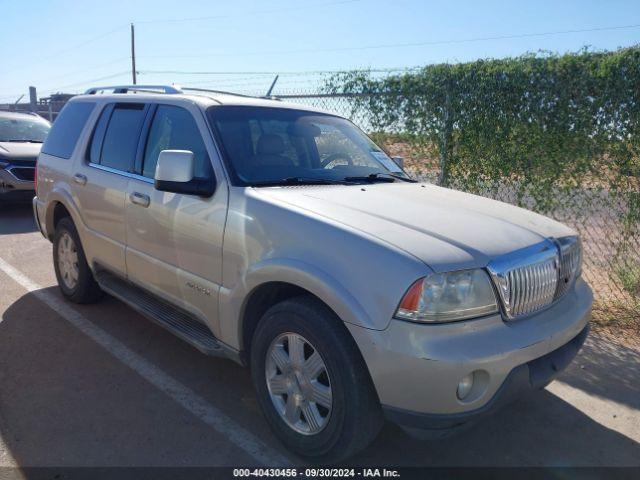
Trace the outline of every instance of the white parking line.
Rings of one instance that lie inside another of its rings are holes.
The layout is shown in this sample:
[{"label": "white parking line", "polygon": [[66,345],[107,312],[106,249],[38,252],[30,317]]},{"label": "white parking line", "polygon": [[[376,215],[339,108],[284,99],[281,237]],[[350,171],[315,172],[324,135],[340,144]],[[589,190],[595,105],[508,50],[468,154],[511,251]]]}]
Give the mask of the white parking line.
[{"label": "white parking line", "polygon": [[226,437],[235,445],[244,451],[261,464],[270,466],[279,465],[287,465],[291,463],[287,458],[268,446],[225,414],[200,396],[130,349],[91,322],[64,302],[49,292],[4,260],[0,257],[0,269],[20,285],[52,309],[68,322],[101,346],[121,362],[132,369],[150,383],[172,398],[184,408]]}]

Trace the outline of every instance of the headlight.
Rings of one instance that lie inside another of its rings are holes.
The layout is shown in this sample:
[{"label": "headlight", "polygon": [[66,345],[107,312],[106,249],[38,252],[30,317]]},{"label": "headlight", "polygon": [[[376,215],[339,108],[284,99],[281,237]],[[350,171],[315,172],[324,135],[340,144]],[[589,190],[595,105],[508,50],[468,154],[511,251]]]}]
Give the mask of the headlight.
[{"label": "headlight", "polygon": [[494,291],[488,274],[481,269],[443,273],[434,273],[415,282],[409,289],[403,298],[396,312],[395,317],[401,319],[420,322],[443,322],[461,320],[491,314],[498,312],[498,307]]}]

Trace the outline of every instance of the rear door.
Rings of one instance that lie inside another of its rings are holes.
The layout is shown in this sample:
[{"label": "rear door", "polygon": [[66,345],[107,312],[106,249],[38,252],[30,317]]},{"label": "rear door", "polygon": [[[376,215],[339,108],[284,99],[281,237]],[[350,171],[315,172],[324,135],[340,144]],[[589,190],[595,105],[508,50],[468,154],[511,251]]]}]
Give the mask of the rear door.
[{"label": "rear door", "polygon": [[218,179],[214,195],[210,198],[165,192],[155,190],[153,180],[158,157],[162,150],[177,149],[193,151],[196,164],[195,175],[216,183],[211,160],[216,154],[202,112],[193,105],[158,104],[151,107],[144,130],[136,168],[137,176],[129,178],[126,201],[127,271],[130,280],[183,308],[210,326],[214,333],[218,333],[218,294],[221,283],[222,261],[222,245],[228,193],[225,183]]},{"label": "rear door", "polygon": [[95,126],[84,161],[77,162],[72,177],[72,189],[86,225],[88,238],[85,242],[85,249],[93,260],[121,275],[126,275],[125,253],[126,235],[124,218],[125,212],[125,195],[129,175],[134,171],[137,145],[147,108],[144,104],[134,103],[114,103],[105,105]]}]

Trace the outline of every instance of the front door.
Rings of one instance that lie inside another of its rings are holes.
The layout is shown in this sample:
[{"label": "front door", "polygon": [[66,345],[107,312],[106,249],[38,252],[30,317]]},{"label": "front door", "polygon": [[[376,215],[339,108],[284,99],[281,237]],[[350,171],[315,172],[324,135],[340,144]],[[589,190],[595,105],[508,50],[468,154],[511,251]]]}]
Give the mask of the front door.
[{"label": "front door", "polygon": [[[160,104],[152,107],[147,123],[145,140],[139,155],[138,175],[129,179],[125,209],[127,246],[126,251],[127,272],[130,280],[196,316],[218,334],[218,296],[222,278],[222,244],[227,205],[227,188],[223,180],[214,178],[211,158],[215,153],[213,148],[208,149],[205,140],[208,131],[202,115],[196,107],[191,110],[181,106]],[[157,191],[154,187],[153,180],[159,152],[171,149],[193,151],[196,164],[195,175],[216,183],[215,193],[211,198]]]}]

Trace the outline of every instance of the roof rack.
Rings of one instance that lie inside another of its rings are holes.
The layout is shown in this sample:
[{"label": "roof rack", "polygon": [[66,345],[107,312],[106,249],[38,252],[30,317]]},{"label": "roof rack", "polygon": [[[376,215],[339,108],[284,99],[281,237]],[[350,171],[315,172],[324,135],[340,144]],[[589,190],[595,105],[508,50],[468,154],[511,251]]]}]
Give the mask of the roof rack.
[{"label": "roof rack", "polygon": [[191,91],[209,93],[213,93],[227,95],[242,97],[249,98],[257,98],[254,96],[242,94],[226,91],[209,89],[197,88],[187,87],[183,87],[182,90],[187,91]]},{"label": "roof rack", "polygon": [[184,92],[192,91],[196,92],[211,93],[226,95],[241,97],[246,98],[262,99],[275,100],[281,100],[276,96],[271,95],[265,96],[259,96],[249,95],[237,93],[226,91],[209,89],[186,87],[181,87]]},{"label": "roof rack", "polygon": [[111,90],[116,94],[124,94],[133,91],[153,93],[176,94],[183,93],[181,87],[162,85],[121,85],[117,86],[112,86],[94,87],[85,91],[85,94],[91,95],[103,90]]},{"label": "roof rack", "polygon": [[112,91],[115,94],[125,94],[131,92],[160,93],[167,94],[179,94],[189,92],[195,92],[210,93],[234,96],[246,98],[258,98],[274,100],[279,100],[277,96],[269,95],[259,97],[226,91],[200,88],[172,86],[164,85],[121,85],[119,86],[111,86],[93,87],[85,91],[85,94],[90,95],[96,94],[101,91],[106,90]]}]

